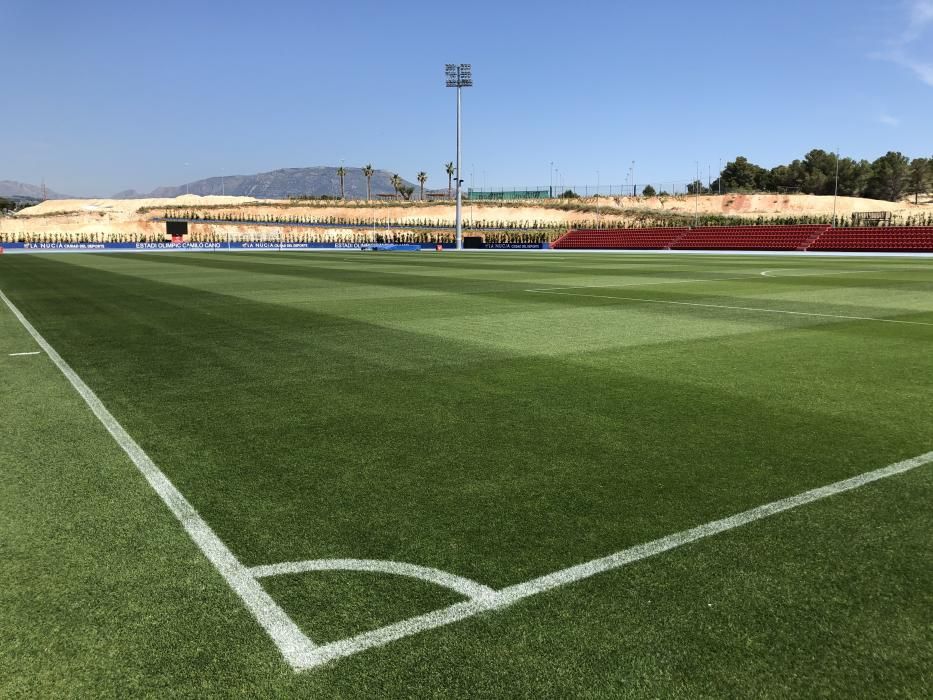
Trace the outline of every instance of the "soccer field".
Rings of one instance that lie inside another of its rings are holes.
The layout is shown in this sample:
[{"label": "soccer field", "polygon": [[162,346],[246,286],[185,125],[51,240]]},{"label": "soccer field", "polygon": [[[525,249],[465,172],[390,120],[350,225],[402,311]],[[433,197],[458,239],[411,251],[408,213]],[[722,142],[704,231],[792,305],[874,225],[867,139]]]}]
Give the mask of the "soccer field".
[{"label": "soccer field", "polygon": [[648,254],[263,252],[33,255],[0,257],[0,428],[0,630],[0,697],[254,694],[333,697],[763,696],[928,697],[933,683],[933,259]]}]

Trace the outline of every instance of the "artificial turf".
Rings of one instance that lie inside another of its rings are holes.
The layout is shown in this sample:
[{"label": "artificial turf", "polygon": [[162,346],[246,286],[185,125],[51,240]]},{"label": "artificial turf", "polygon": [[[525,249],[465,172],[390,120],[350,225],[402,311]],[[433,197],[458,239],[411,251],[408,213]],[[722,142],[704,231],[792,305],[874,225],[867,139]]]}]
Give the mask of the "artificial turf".
[{"label": "artificial turf", "polygon": [[[499,588],[931,450],[933,446],[933,260],[660,255],[260,253],[7,256],[0,260],[0,288],[81,376],[246,566],[320,558],[386,559],[437,567]],[[735,695],[927,696],[933,686],[933,570],[930,466],[514,605],[296,675],[52,364],[43,356],[8,356],[36,346],[5,307],[0,307],[2,406],[0,537],[6,582],[0,592],[0,695],[275,694],[348,696]],[[363,573],[318,572],[264,580],[263,585],[314,641],[329,641],[448,605],[457,595],[415,579]]]}]

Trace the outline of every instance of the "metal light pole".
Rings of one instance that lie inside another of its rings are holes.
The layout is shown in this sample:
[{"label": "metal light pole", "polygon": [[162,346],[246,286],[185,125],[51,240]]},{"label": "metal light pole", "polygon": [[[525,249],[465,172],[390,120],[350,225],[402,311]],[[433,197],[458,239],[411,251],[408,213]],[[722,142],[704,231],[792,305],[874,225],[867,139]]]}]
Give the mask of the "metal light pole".
[{"label": "metal light pole", "polygon": [[698,226],[699,224],[699,215],[698,211],[699,199],[699,191],[701,187],[701,181],[700,179],[699,164],[697,160],[696,165],[696,178],[694,182],[695,196],[695,225]]},{"label": "metal light pole", "polygon": [[[471,163],[470,178],[470,189],[471,191],[475,190],[475,164]],[[470,201],[470,227],[472,228],[474,224],[473,209],[473,199],[471,196]]]},{"label": "metal light pole", "polygon": [[462,232],[462,197],[461,156],[461,87],[473,87],[471,64],[445,64],[446,87],[457,87],[456,149],[456,213],[455,217],[456,223],[456,249],[461,251],[463,247]]},{"label": "metal light pole", "polygon": [[600,204],[599,200],[600,178],[600,173],[598,169],[596,173],[597,175],[597,182],[595,191],[596,209],[596,216],[597,230],[600,230],[601,227],[600,222]]},{"label": "metal light pole", "polygon": [[835,172],[834,201],[833,199],[833,214],[832,225],[835,229],[837,220],[837,202],[838,190],[839,168],[839,150],[837,145],[836,155]]}]

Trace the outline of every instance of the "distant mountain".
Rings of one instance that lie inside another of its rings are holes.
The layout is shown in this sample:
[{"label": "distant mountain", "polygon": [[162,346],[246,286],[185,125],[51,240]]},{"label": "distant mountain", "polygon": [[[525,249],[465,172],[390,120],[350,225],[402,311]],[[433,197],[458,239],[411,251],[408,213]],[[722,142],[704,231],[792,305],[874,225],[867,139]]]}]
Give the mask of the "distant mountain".
[{"label": "distant mountain", "polygon": [[112,199],[134,199],[145,198],[147,195],[140,193],[133,189],[129,189],[120,192],[112,196]]},{"label": "distant mountain", "polygon": [[[17,200],[33,200],[40,201],[43,197],[43,192],[42,187],[16,181],[4,180],[0,180],[0,196]],[[50,199],[71,199],[71,197],[46,189],[45,198]]]},{"label": "distant mountain", "polygon": [[[187,193],[204,196],[221,194],[273,199],[283,199],[292,196],[340,196],[340,186],[336,167],[320,166],[318,167],[281,169],[253,175],[237,175],[219,176],[191,182],[186,185],[160,187],[147,194],[143,194],[128,189],[113,196],[118,199],[153,197],[173,198]],[[360,167],[346,167],[347,173],[344,180],[345,194],[348,199],[364,199],[367,194],[367,183]],[[372,179],[372,195],[395,193],[391,183],[392,172],[385,170],[375,170]],[[409,182],[402,180],[405,185],[414,186]]]}]

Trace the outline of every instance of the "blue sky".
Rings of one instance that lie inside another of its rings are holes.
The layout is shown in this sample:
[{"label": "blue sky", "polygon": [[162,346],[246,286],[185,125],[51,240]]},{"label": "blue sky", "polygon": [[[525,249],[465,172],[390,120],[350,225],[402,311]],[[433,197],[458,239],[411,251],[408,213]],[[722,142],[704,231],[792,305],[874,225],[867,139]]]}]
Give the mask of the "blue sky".
[{"label": "blue sky", "polygon": [[0,123],[4,139],[0,178],[47,184],[53,190],[82,196],[107,195],[125,188],[144,190],[220,174],[246,174],[283,167],[371,163],[413,180],[419,169],[429,172],[428,186],[446,184],[442,163],[454,158],[454,91],[443,87],[444,63],[472,62],[476,86],[464,91],[464,179],[478,187],[548,185],[553,165],[564,184],[624,183],[634,160],[638,183],[682,182],[692,178],[698,161],[702,172],[740,154],[764,166],[790,161],[815,146],[870,160],[892,149],[917,157],[933,155],[933,0],[817,0],[686,2],[430,2],[298,1],[238,2],[82,2],[0,0],[0,27],[7,70]]}]

